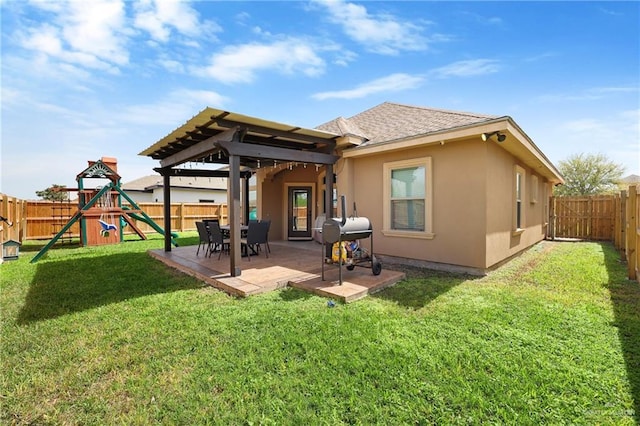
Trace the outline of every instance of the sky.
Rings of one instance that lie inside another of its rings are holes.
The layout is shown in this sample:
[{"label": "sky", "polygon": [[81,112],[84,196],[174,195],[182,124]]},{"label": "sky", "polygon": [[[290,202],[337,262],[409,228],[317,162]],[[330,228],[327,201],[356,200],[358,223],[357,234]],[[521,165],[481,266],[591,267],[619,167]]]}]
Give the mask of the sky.
[{"label": "sky", "polygon": [[554,164],[578,153],[602,153],[625,167],[625,175],[640,173],[640,2],[550,2],[273,1],[63,1],[1,0],[1,192],[18,198],[37,199],[35,192],[56,184],[77,187],[75,176],[87,167],[87,161],[116,156],[123,183],[151,174],[159,162],[137,155],[208,106],[310,129],[340,116],[349,117],[386,101],[410,105],[512,117]]}]

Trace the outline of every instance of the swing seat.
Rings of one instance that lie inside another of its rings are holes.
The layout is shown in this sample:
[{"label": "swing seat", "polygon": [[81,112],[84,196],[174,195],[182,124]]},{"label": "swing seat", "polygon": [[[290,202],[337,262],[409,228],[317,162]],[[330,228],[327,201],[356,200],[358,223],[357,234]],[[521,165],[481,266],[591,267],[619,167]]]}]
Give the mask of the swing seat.
[{"label": "swing seat", "polygon": [[115,224],[111,224],[106,222],[102,220],[98,220],[102,228],[103,233],[104,232],[107,232],[111,230],[117,230],[117,228]]}]

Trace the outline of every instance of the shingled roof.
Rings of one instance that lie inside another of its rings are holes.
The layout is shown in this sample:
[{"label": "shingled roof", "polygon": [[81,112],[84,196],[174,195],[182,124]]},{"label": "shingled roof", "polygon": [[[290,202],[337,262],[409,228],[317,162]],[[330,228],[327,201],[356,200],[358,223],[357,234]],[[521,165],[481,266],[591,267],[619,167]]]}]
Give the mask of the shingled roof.
[{"label": "shingled roof", "polygon": [[362,137],[365,141],[361,146],[372,145],[378,143],[395,141],[468,125],[476,124],[496,119],[500,116],[445,110],[405,105],[389,102],[385,102],[349,118],[340,117],[316,127],[317,129],[330,132],[344,136],[349,135]]}]

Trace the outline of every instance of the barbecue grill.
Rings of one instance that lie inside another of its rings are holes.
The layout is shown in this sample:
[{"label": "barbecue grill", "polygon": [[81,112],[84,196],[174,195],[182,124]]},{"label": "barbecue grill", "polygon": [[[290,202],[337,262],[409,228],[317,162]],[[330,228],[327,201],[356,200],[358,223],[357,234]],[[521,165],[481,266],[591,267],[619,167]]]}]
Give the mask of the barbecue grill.
[{"label": "barbecue grill", "polygon": [[[346,217],[346,204],[345,197],[341,196],[342,217],[325,220],[322,226],[322,238],[324,246],[322,264],[322,280],[325,281],[324,271],[325,265],[332,264],[337,264],[339,269],[339,284],[342,285],[342,266],[345,265],[348,270],[353,270],[356,266],[365,267],[371,267],[373,275],[380,275],[382,268],[382,264],[373,253],[373,231],[370,220],[365,217],[358,217],[354,202],[354,215],[350,217]],[[351,243],[365,239],[370,239],[370,252],[358,244]],[[337,243],[338,252],[337,261],[335,260],[331,248]],[[343,243],[347,243],[347,247],[343,247]]]}]

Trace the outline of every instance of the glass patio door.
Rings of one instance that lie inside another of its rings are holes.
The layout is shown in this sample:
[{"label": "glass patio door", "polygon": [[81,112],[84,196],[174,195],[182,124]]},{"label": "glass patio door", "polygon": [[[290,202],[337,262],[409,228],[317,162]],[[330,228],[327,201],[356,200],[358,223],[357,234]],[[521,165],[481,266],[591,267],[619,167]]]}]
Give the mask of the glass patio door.
[{"label": "glass patio door", "polygon": [[289,240],[308,240],[312,239],[312,187],[289,187],[288,192],[288,230],[287,235]]}]

